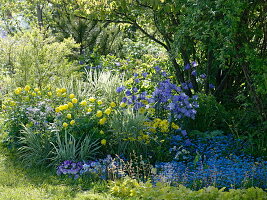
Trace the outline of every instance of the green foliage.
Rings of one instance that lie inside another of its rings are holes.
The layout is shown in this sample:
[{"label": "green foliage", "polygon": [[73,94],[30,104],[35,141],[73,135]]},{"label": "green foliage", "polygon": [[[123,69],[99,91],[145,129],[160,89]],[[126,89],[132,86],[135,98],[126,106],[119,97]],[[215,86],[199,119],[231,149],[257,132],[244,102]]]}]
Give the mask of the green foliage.
[{"label": "green foliage", "polygon": [[242,200],[255,199],[261,200],[259,199],[267,199],[266,191],[259,188],[237,189],[230,189],[229,191],[225,191],[224,192],[225,188],[218,189],[212,186],[198,190],[199,191],[193,191],[181,185],[177,187],[173,187],[167,184],[159,183],[154,187],[150,182],[142,183],[130,178],[126,178],[121,180],[117,181],[110,182],[110,192],[115,196],[120,197],[126,199],[145,199],[149,200],[150,199],[157,200],[166,199],[189,200],[193,199],[204,200],[208,199],[211,200],[223,200],[227,199],[232,200],[238,199]]},{"label": "green foliage", "polygon": [[147,146],[145,142],[142,137],[143,133],[143,132],[146,128],[147,127],[143,124],[146,122],[147,118],[144,114],[139,113],[135,113],[132,109],[129,109],[121,111],[116,111],[114,115],[112,117],[110,123],[110,127],[113,133],[113,139],[111,143],[111,145],[117,148],[118,149],[114,149],[115,153],[119,155],[124,154],[128,155],[134,151],[136,151],[138,155],[143,154],[147,151],[146,146]]},{"label": "green foliage", "polygon": [[97,71],[91,70],[86,72],[86,81],[88,84],[87,91],[87,95],[89,94],[92,96],[98,97],[103,99],[108,102],[112,102],[113,101],[117,103],[119,103],[121,99],[121,96],[116,93],[116,88],[120,86],[124,81],[124,79],[123,74],[113,74],[112,72],[108,71]]},{"label": "green foliage", "polygon": [[[74,66],[72,62],[69,61],[70,56],[74,55],[73,49],[78,47],[80,45],[76,44],[72,38],[66,39],[62,42],[57,42],[54,36],[49,36],[50,33],[46,33],[37,29],[33,29],[35,30],[27,31],[24,33],[19,33],[13,37],[9,37],[1,39],[0,43],[11,44],[6,46],[5,46],[1,56],[6,58],[3,62],[12,77],[18,86],[29,84],[37,86],[41,88],[46,86],[48,83],[53,84],[57,83],[61,78],[65,77],[69,77],[71,73],[73,74],[78,68]],[[12,41],[11,43],[7,43],[6,40]]]},{"label": "green foliage", "polygon": [[66,160],[74,160],[72,161],[78,160],[76,161],[83,160],[91,160],[95,159],[96,154],[97,155],[100,148],[99,141],[97,140],[92,139],[92,137],[87,135],[84,139],[80,138],[78,142],[66,129],[65,132],[64,136],[62,136],[58,133],[56,133],[56,137],[57,139],[55,143],[52,143],[53,147],[53,150],[51,147],[51,159],[53,164],[57,164]]},{"label": "green foliage", "polygon": [[23,125],[22,135],[20,138],[19,142],[21,146],[18,150],[20,158],[25,165],[26,166],[38,166],[43,165],[43,166],[47,165],[48,161],[50,157],[50,152],[52,148],[49,137],[46,135],[42,133],[38,132],[36,132],[24,126]]},{"label": "green foliage", "polygon": [[52,154],[55,156],[52,156],[51,160],[56,164],[66,160],[76,160],[78,153],[80,149],[80,145],[77,143],[75,138],[66,131],[62,139],[61,138],[58,132],[56,135],[57,139],[56,144],[53,144],[54,149],[53,147]]},{"label": "green foliage", "polygon": [[204,132],[206,131],[219,130],[223,130],[228,131],[227,123],[224,121],[227,120],[228,112],[227,112],[222,104],[218,103],[215,97],[211,95],[199,94],[198,95],[199,100],[198,98],[199,107],[197,110],[196,118],[193,120],[188,120],[188,122],[185,126],[186,131],[187,130],[196,130]]}]

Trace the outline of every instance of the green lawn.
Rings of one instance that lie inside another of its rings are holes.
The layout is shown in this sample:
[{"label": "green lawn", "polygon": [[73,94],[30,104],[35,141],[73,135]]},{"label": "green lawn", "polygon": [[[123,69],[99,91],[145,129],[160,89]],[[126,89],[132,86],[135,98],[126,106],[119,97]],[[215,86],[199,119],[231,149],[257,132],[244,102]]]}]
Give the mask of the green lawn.
[{"label": "green lawn", "polygon": [[83,181],[82,183],[78,180],[74,181],[70,179],[56,177],[55,172],[52,172],[46,169],[23,169],[18,162],[6,155],[5,149],[0,148],[0,199],[3,200],[22,200],[35,199],[33,200],[42,199],[117,199],[113,197],[104,192],[107,188],[105,184],[101,183],[92,183]]}]

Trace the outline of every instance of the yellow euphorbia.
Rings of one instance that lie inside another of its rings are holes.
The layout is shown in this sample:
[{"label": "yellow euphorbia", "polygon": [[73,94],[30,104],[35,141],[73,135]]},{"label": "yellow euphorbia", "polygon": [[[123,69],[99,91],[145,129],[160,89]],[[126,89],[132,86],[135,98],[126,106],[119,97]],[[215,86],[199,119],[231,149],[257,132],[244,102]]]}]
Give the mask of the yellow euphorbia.
[{"label": "yellow euphorbia", "polygon": [[69,102],[68,103],[68,107],[71,108],[73,107],[73,103]]},{"label": "yellow euphorbia", "polygon": [[106,145],[107,141],[104,139],[102,139],[101,142],[102,145]]},{"label": "yellow euphorbia", "polygon": [[85,106],[87,105],[87,102],[84,100],[80,102],[80,105]]},{"label": "yellow euphorbia", "polygon": [[71,120],[70,123],[70,125],[74,125],[75,124],[75,120]]},{"label": "yellow euphorbia", "polygon": [[76,104],[78,101],[76,98],[73,98],[72,101],[72,103]]},{"label": "yellow euphorbia", "polygon": [[94,103],[96,99],[94,97],[90,97],[89,100],[89,101],[93,103],[93,101]]},{"label": "yellow euphorbia", "polygon": [[112,110],[111,108],[107,108],[104,112],[105,114],[110,115],[110,114]]},{"label": "yellow euphorbia", "polygon": [[27,85],[24,87],[25,91],[28,91],[32,88],[28,85]]},{"label": "yellow euphorbia", "polygon": [[63,126],[65,129],[68,125],[68,123],[64,122],[63,125]]},{"label": "yellow euphorbia", "polygon": [[105,118],[103,118],[99,120],[99,124],[102,125],[106,122],[107,118],[103,117]]},{"label": "yellow euphorbia", "polygon": [[115,107],[116,107],[116,103],[115,102],[111,102],[110,105],[112,108]]},{"label": "yellow euphorbia", "polygon": [[126,103],[122,102],[120,105],[120,107],[126,107]]},{"label": "yellow euphorbia", "polygon": [[71,99],[75,98],[75,95],[74,94],[70,94],[69,97]]},{"label": "yellow euphorbia", "polygon": [[69,119],[73,118],[72,117],[72,115],[71,114],[67,114],[66,118],[67,117]]},{"label": "yellow euphorbia", "polygon": [[102,111],[98,110],[96,114],[97,117],[102,117],[103,113]]}]

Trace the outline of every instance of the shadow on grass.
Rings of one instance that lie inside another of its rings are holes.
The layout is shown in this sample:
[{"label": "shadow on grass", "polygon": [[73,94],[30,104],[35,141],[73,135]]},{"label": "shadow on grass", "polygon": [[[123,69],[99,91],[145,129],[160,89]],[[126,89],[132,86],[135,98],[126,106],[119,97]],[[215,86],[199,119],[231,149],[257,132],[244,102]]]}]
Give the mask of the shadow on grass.
[{"label": "shadow on grass", "polygon": [[[52,168],[46,168],[41,166],[29,168],[25,168],[25,166],[18,160],[16,155],[10,152],[2,146],[0,146],[0,199],[69,199],[113,199],[112,197],[108,197],[107,190],[107,184],[103,181],[94,181],[84,177],[74,180],[68,177],[58,177],[56,174],[56,170]],[[90,198],[87,196],[91,196]]]}]

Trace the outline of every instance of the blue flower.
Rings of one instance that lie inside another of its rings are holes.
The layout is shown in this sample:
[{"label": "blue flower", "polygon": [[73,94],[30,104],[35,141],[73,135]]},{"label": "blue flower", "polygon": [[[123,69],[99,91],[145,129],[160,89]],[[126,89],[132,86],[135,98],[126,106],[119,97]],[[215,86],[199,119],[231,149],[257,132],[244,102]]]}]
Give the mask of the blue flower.
[{"label": "blue flower", "polygon": [[158,72],[162,69],[158,66],[156,66],[153,68],[157,71],[155,72]]},{"label": "blue flower", "polygon": [[184,67],[184,70],[189,70],[190,68],[190,64],[186,64]]},{"label": "blue flower", "polygon": [[216,88],[215,87],[213,84],[209,84],[209,88],[212,89]]},{"label": "blue flower", "polygon": [[206,74],[204,74],[206,73],[202,74],[201,73],[200,78],[205,79],[206,78]]},{"label": "blue flower", "polygon": [[125,86],[121,86],[117,88],[116,91],[118,93],[119,93],[125,90]]},{"label": "blue flower", "polygon": [[142,76],[145,78],[146,78],[148,74],[149,73],[145,72],[141,74],[143,75]]},{"label": "blue flower", "polygon": [[138,79],[133,80],[137,83],[139,83],[141,81]]},{"label": "blue flower", "polygon": [[138,88],[135,87],[131,90],[135,93],[139,92],[138,91]]},{"label": "blue flower", "polygon": [[128,90],[124,93],[128,96],[130,96],[132,94],[130,90]]},{"label": "blue flower", "polygon": [[190,75],[197,76],[197,74],[196,70],[194,70],[190,73],[192,74]]}]

